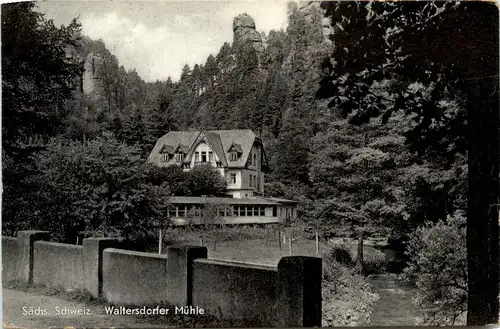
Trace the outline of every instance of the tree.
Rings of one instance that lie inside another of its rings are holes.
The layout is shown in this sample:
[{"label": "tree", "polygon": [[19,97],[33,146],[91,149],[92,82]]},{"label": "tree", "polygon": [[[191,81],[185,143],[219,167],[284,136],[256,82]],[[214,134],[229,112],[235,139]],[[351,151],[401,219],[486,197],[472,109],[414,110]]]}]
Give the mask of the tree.
[{"label": "tree", "polygon": [[5,4],[2,8],[2,130],[3,148],[8,152],[12,153],[19,143],[26,143],[30,139],[40,138],[45,140],[61,131],[62,120],[66,112],[65,105],[68,100],[72,99],[74,91],[78,88],[83,66],[72,58],[66,58],[68,47],[78,47],[77,42],[80,25],[75,19],[66,27],[57,28],[51,20],[46,21],[42,15],[34,11],[35,3],[31,2]]},{"label": "tree", "polygon": [[167,184],[172,195],[177,196],[181,196],[190,195],[191,193],[186,182],[188,178],[189,173],[184,172],[180,167],[176,165],[172,165],[165,167],[159,167],[155,165],[148,165],[145,171],[146,179],[147,183],[151,184],[155,186],[160,186],[163,184]]},{"label": "tree", "polygon": [[311,196],[314,200],[308,216],[315,229],[321,231],[324,238],[339,235],[359,236],[360,255],[362,251],[362,243],[365,235],[378,235],[387,236],[404,220],[405,214],[401,188],[404,184],[397,180],[399,167],[405,164],[396,156],[401,152],[404,146],[398,133],[392,134],[378,124],[372,123],[364,127],[349,126],[346,120],[333,121],[326,129],[324,133],[318,133],[311,142],[312,146],[310,157],[310,177],[313,187]]},{"label": "tree", "polygon": [[273,159],[273,175],[278,180],[286,184],[294,181],[298,181],[305,184],[309,183],[308,170],[309,133],[301,117],[295,112],[295,108],[290,108],[285,113],[281,130]]},{"label": "tree", "polygon": [[212,200],[207,201],[203,206],[201,210],[202,228],[204,230],[211,232],[214,240],[213,250],[216,251],[217,241],[223,237],[225,232],[225,220],[223,217],[225,207],[221,204]]},{"label": "tree", "polygon": [[127,146],[111,138],[104,140],[95,140],[87,143],[75,142],[54,142],[37,159],[37,188],[33,202],[35,202],[36,216],[30,224],[32,229],[46,229],[54,233],[56,238],[64,241],[78,231],[83,231],[87,236],[102,233],[111,236],[116,236],[131,240],[133,236],[149,234],[166,215],[166,209],[170,192],[166,184],[155,185],[148,183],[144,176],[143,162],[138,154],[138,148]]},{"label": "tree", "polygon": [[467,310],[467,268],[466,235],[466,219],[462,214],[457,213],[453,216],[449,216],[446,220],[435,223],[428,223],[416,230],[414,236],[410,239],[406,253],[409,258],[409,265],[404,271],[403,277],[407,280],[416,283],[419,289],[416,298],[418,304],[424,310],[423,325],[454,325],[465,324],[464,314]]},{"label": "tree", "polygon": [[185,185],[189,191],[190,195],[195,196],[219,196],[224,195],[226,190],[227,184],[226,180],[222,177],[219,171],[210,165],[199,165],[190,170],[187,175],[187,179],[185,181]]},{"label": "tree", "polygon": [[210,87],[213,88],[216,80],[217,80],[219,74],[217,65],[215,57],[211,54],[210,54],[207,59],[205,66],[204,73],[204,75]]},{"label": "tree", "polygon": [[[398,110],[415,115],[417,123],[406,135],[411,148],[423,155],[440,154],[452,162],[456,153],[467,151],[469,168],[467,242],[469,280],[467,325],[481,325],[498,322],[499,243],[498,238],[498,147],[498,75],[491,76],[491,66],[498,66],[498,9],[487,3],[474,3],[436,2],[392,3],[324,2],[323,6],[335,30],[333,37],[335,49],[331,57],[325,60],[324,67],[328,73],[323,80],[317,97],[331,99],[331,104],[346,114],[354,113],[351,123],[364,124],[372,117],[381,116],[385,120]],[[439,103],[451,98],[461,104],[466,111],[446,115]],[[383,81],[389,81],[386,96],[372,92],[372,86]],[[467,14],[468,20],[460,19]],[[465,45],[465,49],[456,45]]]}]

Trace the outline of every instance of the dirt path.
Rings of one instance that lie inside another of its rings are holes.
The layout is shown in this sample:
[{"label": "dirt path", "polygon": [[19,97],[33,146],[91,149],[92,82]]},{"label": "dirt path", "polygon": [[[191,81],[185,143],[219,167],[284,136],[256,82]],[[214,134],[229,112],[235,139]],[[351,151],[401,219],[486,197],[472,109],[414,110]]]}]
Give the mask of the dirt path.
[{"label": "dirt path", "polygon": [[419,314],[418,310],[412,301],[416,288],[398,280],[396,275],[387,274],[375,275],[370,277],[370,282],[381,298],[375,303],[371,319],[370,326],[415,326],[417,318]]},{"label": "dirt path", "polygon": [[[2,289],[2,301],[3,307],[2,314],[3,328],[20,328],[33,329],[55,327],[62,328],[66,327],[89,328],[117,327],[122,328],[165,328],[165,325],[158,325],[142,322],[141,320],[131,316],[116,316],[106,315],[103,306],[90,306],[67,301],[53,297],[41,296],[31,293],[8,289]],[[55,315],[57,309],[62,312],[65,307],[68,309],[89,309],[91,315]],[[42,310],[43,309],[47,310],[48,315],[28,315],[29,308]]]}]

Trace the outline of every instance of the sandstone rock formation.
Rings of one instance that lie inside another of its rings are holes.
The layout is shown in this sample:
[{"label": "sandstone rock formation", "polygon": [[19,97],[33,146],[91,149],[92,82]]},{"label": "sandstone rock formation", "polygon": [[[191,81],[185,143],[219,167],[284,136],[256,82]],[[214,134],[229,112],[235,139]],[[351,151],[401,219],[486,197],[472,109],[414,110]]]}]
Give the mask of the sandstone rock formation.
[{"label": "sandstone rock formation", "polygon": [[239,47],[244,45],[248,43],[259,53],[264,51],[264,47],[260,33],[257,32],[254,20],[250,16],[245,13],[238,16],[234,18],[233,23],[233,46]]},{"label": "sandstone rock formation", "polygon": [[326,43],[331,44],[332,42],[329,37],[333,33],[334,29],[332,27],[330,23],[330,19],[324,16],[325,10],[321,9],[321,3],[317,1],[310,1],[308,2],[303,2],[299,3],[299,10],[303,13],[306,20],[311,24],[316,24],[318,20],[318,16],[320,16],[320,22],[325,40]]},{"label": "sandstone rock formation", "polygon": [[98,54],[94,52],[90,52],[86,58],[84,64],[84,71],[82,81],[83,79],[83,93],[88,94],[95,92],[99,90],[101,86],[100,87],[99,69],[103,62],[102,57]]}]

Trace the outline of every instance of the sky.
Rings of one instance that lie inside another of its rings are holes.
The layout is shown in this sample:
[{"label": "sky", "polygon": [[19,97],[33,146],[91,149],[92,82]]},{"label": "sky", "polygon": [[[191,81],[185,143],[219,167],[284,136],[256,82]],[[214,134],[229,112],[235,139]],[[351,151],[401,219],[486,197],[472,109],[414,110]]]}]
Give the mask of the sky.
[{"label": "sky", "polygon": [[95,40],[102,39],[108,48],[118,59],[120,64],[128,70],[136,69],[137,73],[146,81],[166,80],[170,76],[175,82],[179,77],[183,66],[188,63],[192,68],[195,63],[203,64],[210,54],[216,55],[224,42],[233,42],[232,19],[239,14],[246,13],[254,19],[257,31],[267,33],[271,30],[285,29],[287,22],[286,9],[287,3],[283,0],[211,1],[136,1],[129,2],[121,0],[99,1],[92,0],[82,1],[48,1],[38,2],[38,11],[44,13],[47,19],[53,19],[56,25],[67,24],[77,16],[82,26],[82,33]]}]

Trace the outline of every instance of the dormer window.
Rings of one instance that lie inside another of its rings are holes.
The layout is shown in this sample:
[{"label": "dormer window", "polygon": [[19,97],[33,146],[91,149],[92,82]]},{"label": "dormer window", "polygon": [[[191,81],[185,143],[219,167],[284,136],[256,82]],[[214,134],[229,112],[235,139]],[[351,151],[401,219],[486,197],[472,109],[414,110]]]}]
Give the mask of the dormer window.
[{"label": "dormer window", "polygon": [[184,158],[184,154],[182,153],[178,153],[175,155],[176,161],[177,162],[182,162]]},{"label": "dormer window", "polygon": [[240,144],[232,143],[231,147],[228,149],[229,157],[230,161],[238,161],[238,159],[243,152]]},{"label": "dormer window", "polygon": [[159,152],[161,157],[161,162],[168,162],[173,156],[173,149],[172,147],[167,145],[163,145]]},{"label": "dormer window", "polygon": [[256,166],[257,166],[257,155],[255,154],[253,154],[253,165]]}]

